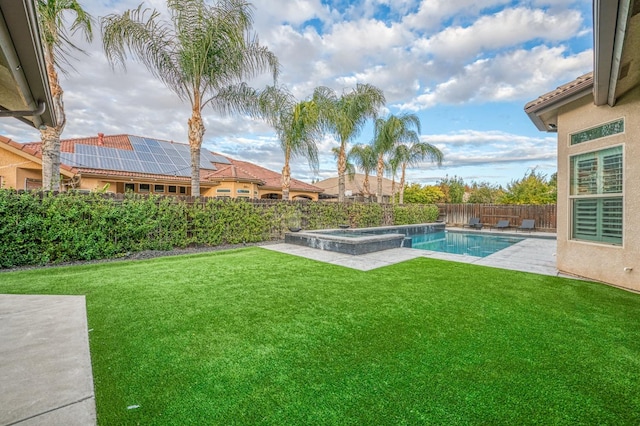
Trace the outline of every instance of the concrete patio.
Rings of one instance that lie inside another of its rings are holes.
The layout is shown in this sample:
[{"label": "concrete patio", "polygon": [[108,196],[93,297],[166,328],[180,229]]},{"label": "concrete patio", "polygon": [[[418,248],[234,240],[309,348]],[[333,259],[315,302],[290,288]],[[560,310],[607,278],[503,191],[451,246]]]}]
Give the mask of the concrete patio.
[{"label": "concrete patio", "polygon": [[0,295],[0,394],[0,426],[15,425],[96,425],[95,401],[84,296],[58,296]]}]

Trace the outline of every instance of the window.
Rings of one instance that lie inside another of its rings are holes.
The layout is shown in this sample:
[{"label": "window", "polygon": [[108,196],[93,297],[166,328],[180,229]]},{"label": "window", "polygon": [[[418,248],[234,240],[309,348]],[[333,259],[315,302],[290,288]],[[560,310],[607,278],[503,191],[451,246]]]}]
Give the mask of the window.
[{"label": "window", "polygon": [[126,193],[127,192],[135,192],[135,184],[131,183],[125,183],[124,188]]},{"label": "window", "polygon": [[572,209],[572,239],[594,241],[622,245],[623,211],[623,154],[622,145],[604,150],[572,156],[570,160],[570,194]]},{"label": "window", "polygon": [[218,189],[217,188],[216,193],[229,193],[232,191],[229,189]]},{"label": "window", "polygon": [[155,186],[154,184],[154,192],[157,193],[164,193],[165,191],[165,187],[164,185],[160,185],[156,184]]},{"label": "window", "polygon": [[169,185],[168,188],[168,193],[175,193],[173,194],[177,193],[177,186],[173,185]]},{"label": "window", "polygon": [[179,187],[179,193],[184,195],[185,194],[187,193],[186,188],[187,187]]},{"label": "window", "polygon": [[570,143],[573,145],[593,140],[625,132],[624,131],[624,119],[620,119],[596,127],[572,134],[570,137]]},{"label": "window", "polygon": [[144,192],[150,192],[150,184],[139,184],[139,192],[143,193]]},{"label": "window", "polygon": [[250,194],[250,190],[244,189],[237,189],[237,193],[240,194]]}]

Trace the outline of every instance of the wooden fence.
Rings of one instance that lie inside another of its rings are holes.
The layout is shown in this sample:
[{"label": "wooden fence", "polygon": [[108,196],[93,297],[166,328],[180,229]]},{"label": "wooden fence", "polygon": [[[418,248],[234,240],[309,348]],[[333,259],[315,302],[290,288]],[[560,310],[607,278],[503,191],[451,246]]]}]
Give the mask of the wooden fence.
[{"label": "wooden fence", "polygon": [[534,219],[536,228],[542,231],[556,232],[557,208],[556,204],[542,205],[506,205],[484,204],[437,204],[440,211],[440,219],[444,221],[449,225],[456,225],[460,226],[469,222],[470,218],[474,217],[478,217],[485,226],[495,225],[500,220],[509,220],[512,226],[519,226],[524,219]]}]

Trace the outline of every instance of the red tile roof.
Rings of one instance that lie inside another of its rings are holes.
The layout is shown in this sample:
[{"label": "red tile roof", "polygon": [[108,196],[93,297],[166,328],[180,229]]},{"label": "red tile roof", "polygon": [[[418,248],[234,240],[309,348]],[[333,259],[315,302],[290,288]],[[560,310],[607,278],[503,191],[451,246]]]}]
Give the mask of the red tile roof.
[{"label": "red tile roof", "polygon": [[[95,137],[68,139],[61,140],[61,152],[74,153],[76,144],[99,146],[132,151],[133,149],[129,139],[128,135],[109,135],[111,136],[104,135],[101,142],[100,138],[97,134]],[[32,143],[23,144],[41,154],[41,148],[42,142],[32,142]]]},{"label": "red tile roof", "polygon": [[[282,179],[281,174],[251,163],[233,159],[226,157],[231,161],[234,166],[245,171],[251,175],[258,177],[264,182],[263,186],[266,188],[282,189]],[[296,179],[292,178],[290,189],[294,190],[319,193],[323,192],[323,189]]]},{"label": "red tile roof", "polygon": [[[33,157],[40,160],[42,159],[41,150],[41,143],[35,144],[24,144],[16,142],[10,139],[0,135],[0,143],[7,145],[17,150],[21,151],[29,156]],[[61,164],[61,169],[73,172],[77,171],[72,167],[65,164]]]},{"label": "red tile roof", "polygon": [[525,112],[529,113],[534,112],[546,106],[571,95],[577,92],[579,92],[593,85],[593,72],[590,72],[581,76],[574,80],[558,87],[554,90],[543,95],[525,105]]}]

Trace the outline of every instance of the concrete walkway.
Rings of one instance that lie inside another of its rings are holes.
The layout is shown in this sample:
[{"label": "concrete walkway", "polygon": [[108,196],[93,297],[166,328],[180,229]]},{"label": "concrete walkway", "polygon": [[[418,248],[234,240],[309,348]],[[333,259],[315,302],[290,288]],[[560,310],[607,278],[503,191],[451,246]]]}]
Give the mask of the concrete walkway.
[{"label": "concrete walkway", "polygon": [[[472,256],[452,254],[425,250],[401,248],[387,250],[356,256],[327,251],[289,244],[276,244],[263,246],[263,248],[365,271],[389,265],[419,257],[426,257],[444,260],[468,263],[491,267],[555,276],[560,276],[556,267],[556,240],[554,234],[538,234],[528,235],[519,233],[519,237],[526,236],[524,240],[489,256],[483,258]],[[498,235],[511,235],[508,231]],[[487,230],[481,233],[489,233]]]},{"label": "concrete walkway", "polygon": [[0,295],[0,426],[15,425],[96,425],[95,400],[89,346],[85,300],[85,296],[56,296]]}]

